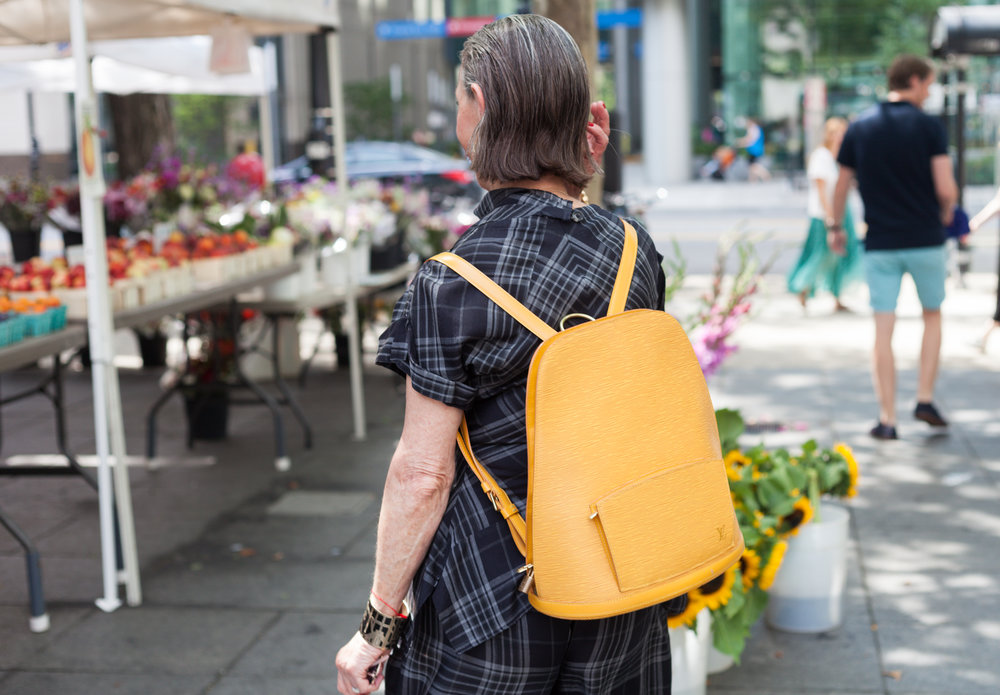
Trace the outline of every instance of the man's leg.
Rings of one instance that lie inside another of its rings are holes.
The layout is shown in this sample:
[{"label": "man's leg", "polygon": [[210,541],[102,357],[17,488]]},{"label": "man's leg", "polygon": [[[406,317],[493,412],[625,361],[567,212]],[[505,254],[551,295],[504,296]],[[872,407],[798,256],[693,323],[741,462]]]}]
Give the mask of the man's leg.
[{"label": "man's leg", "polygon": [[896,389],[896,374],[892,342],[895,320],[895,314],[886,312],[875,312],[875,343],[873,353],[873,382],[880,409],[879,417],[880,423],[894,427],[896,423],[895,397]]},{"label": "man's leg", "polygon": [[876,396],[879,403],[879,422],[871,432],[872,436],[879,439],[896,439],[896,411],[895,407],[896,375],[892,341],[895,322],[895,312],[903,271],[896,250],[865,251],[864,260],[866,276],[869,286],[870,300],[875,320],[875,341],[872,359],[872,378]]},{"label": "man's leg", "polygon": [[943,246],[909,250],[906,259],[907,268],[914,280],[923,310],[924,329],[920,357],[917,394],[917,403],[914,413],[915,418],[936,427],[944,427],[948,423],[932,402],[939,365],[939,358],[942,339],[942,320],[940,308],[945,298],[945,280],[947,264],[947,248]]},{"label": "man's leg", "polygon": [[938,371],[940,350],[942,339],[942,322],[940,309],[930,310],[925,309],[923,313],[924,329],[920,356],[917,398],[917,403],[929,403],[933,401],[934,388]]}]

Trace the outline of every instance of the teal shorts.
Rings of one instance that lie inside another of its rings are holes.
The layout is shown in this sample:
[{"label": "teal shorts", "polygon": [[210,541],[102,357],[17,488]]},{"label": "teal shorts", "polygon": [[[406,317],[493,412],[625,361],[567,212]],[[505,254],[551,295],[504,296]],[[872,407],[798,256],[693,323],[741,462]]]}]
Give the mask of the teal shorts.
[{"label": "teal shorts", "polygon": [[864,266],[870,293],[870,304],[875,313],[894,313],[903,275],[909,272],[915,284],[920,302],[924,310],[938,310],[945,298],[945,280],[947,272],[947,250],[945,245],[929,247],[866,251],[864,255]]}]

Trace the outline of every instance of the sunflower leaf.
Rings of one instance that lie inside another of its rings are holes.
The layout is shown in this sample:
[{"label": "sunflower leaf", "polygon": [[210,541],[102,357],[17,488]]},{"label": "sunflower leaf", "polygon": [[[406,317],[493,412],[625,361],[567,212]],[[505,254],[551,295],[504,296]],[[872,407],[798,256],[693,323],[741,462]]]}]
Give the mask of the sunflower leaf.
[{"label": "sunflower leaf", "polygon": [[734,661],[738,664],[749,632],[749,626],[740,615],[735,618],[726,617],[721,611],[713,614],[712,630],[713,646],[721,652],[733,657]]},{"label": "sunflower leaf", "polygon": [[745,429],[744,421],[739,411],[728,409],[720,409],[715,412],[722,448],[722,453],[725,454],[734,449],[738,448],[738,439]]}]

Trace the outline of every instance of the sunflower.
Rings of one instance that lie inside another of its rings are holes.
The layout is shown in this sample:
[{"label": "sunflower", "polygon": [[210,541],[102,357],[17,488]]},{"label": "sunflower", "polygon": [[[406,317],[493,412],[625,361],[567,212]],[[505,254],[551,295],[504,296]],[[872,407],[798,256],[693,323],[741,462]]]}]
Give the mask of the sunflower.
[{"label": "sunflower", "polygon": [[737,448],[727,453],[724,459],[725,468],[727,477],[730,481],[737,481],[741,480],[742,469],[746,464],[750,463],[750,459],[744,456]]},{"label": "sunflower", "polygon": [[751,460],[747,457],[738,449],[734,449],[725,454],[724,462],[727,467],[734,466],[737,464],[741,466],[751,463]]},{"label": "sunflower", "polygon": [[782,536],[797,535],[801,526],[810,521],[814,514],[813,508],[807,497],[800,497],[794,504],[792,512],[784,516],[779,519],[779,527],[782,528]]},{"label": "sunflower", "polygon": [[701,600],[710,610],[714,610],[727,604],[732,596],[737,565],[735,565],[722,574],[696,589],[690,591],[691,595]]},{"label": "sunflower", "polygon": [[787,548],[787,542],[783,541],[779,541],[774,546],[769,557],[766,565],[761,572],[759,583],[761,589],[766,590],[770,588],[774,581],[775,576],[781,565]]},{"label": "sunflower", "polygon": [[856,486],[859,475],[859,468],[856,460],[850,447],[843,443],[839,443],[834,446],[834,451],[839,454],[844,458],[848,465],[849,485],[846,496],[851,497],[855,496],[857,492]]},{"label": "sunflower", "polygon": [[742,583],[745,590],[749,590],[755,579],[759,576],[761,571],[759,555],[753,549],[746,549],[742,555],[739,564],[742,576]]},{"label": "sunflower", "polygon": [[694,596],[694,592],[688,593],[688,601],[687,606],[683,612],[674,616],[668,616],[667,622],[668,628],[677,628],[683,626],[693,627],[699,612],[705,605],[704,601]]}]

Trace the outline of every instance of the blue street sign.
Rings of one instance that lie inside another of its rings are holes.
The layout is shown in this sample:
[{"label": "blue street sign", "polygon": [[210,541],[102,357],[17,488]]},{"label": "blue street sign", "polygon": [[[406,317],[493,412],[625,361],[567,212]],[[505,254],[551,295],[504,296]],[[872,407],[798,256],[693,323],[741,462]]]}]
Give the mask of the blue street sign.
[{"label": "blue street sign", "polygon": [[622,26],[628,28],[639,28],[642,24],[642,12],[641,8],[631,8],[623,11],[598,11],[596,14],[597,28],[603,30]]},{"label": "blue street sign", "polygon": [[[385,40],[435,39],[448,37],[447,22],[435,21],[418,22],[410,20],[388,20],[377,22],[375,29],[376,39]],[[597,11],[596,16],[596,23],[599,30],[611,29],[616,27],[637,28],[642,25],[642,10],[638,8],[632,8],[622,11]],[[453,19],[452,22],[461,22],[463,19]]]},{"label": "blue street sign", "polygon": [[446,38],[446,24],[442,21],[433,21],[419,22],[407,20],[390,20],[388,21],[381,21],[376,24],[375,30],[376,38],[383,40]]}]

